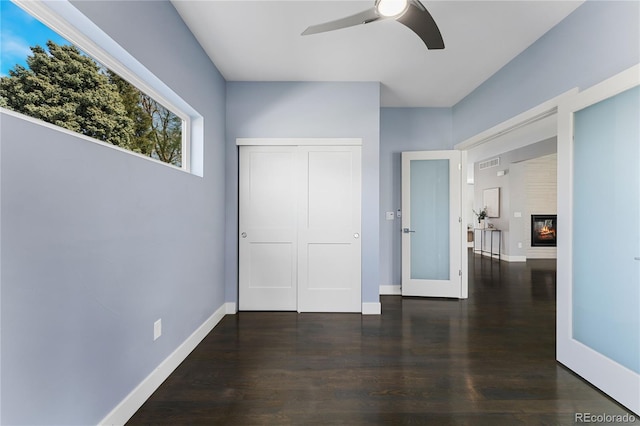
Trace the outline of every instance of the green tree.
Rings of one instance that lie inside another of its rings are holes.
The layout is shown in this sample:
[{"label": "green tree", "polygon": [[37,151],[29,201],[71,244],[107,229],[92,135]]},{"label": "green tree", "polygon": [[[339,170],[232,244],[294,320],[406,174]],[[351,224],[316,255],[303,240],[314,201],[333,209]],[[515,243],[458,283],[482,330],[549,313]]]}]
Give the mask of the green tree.
[{"label": "green tree", "polygon": [[143,110],[151,117],[152,123],[153,152],[151,154],[152,157],[177,166],[181,166],[182,132],[182,120],[169,110],[147,95],[141,93],[141,105]]},{"label": "green tree", "polygon": [[143,93],[134,86],[110,70],[107,70],[107,75],[111,84],[115,85],[121,98],[128,117],[133,122],[133,138],[131,142],[131,149],[136,152],[149,156],[153,155],[154,143],[152,123],[152,118],[142,107],[142,101]]},{"label": "green tree", "polygon": [[28,68],[17,65],[9,72],[9,76],[0,78],[0,96],[8,108],[82,134],[132,150],[135,139],[135,129],[133,120],[128,114],[116,85],[112,84],[97,63],[92,59],[82,54],[74,45],[59,45],[49,40],[47,44],[48,52],[39,45],[31,48],[32,54],[27,59]]},{"label": "green tree", "polygon": [[59,45],[49,40],[47,44],[48,52],[40,46],[31,47],[32,53],[27,59],[27,68],[17,65],[9,72],[9,76],[0,78],[0,106],[37,118],[68,129],[157,159],[181,167],[182,157],[182,120],[172,112],[113,72],[103,67],[71,45]]}]

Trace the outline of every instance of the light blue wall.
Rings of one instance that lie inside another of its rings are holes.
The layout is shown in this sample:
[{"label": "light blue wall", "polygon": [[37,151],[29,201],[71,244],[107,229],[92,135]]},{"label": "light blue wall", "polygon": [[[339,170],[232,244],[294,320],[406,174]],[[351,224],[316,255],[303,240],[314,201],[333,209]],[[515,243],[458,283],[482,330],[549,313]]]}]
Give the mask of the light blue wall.
[{"label": "light blue wall", "polygon": [[457,143],[565,92],[575,87],[585,89],[640,62],[640,1],[587,1],[564,20],[490,78],[464,99],[453,107],[453,121],[454,141]]},{"label": "light blue wall", "polygon": [[[199,177],[3,114],[0,137],[1,143],[1,309],[2,323],[1,346],[2,424],[96,424],[224,303],[224,236],[225,150],[224,139],[225,83],[169,2],[80,2],[77,6],[205,117],[205,155],[204,178]],[[153,343],[153,322],[162,317],[163,335]]]},{"label": "light blue wall", "polygon": [[382,108],[380,116],[380,204],[379,209],[380,221],[380,285],[400,285],[401,279],[401,218],[390,221],[385,220],[385,212],[390,211],[396,212],[401,206],[401,152],[406,151],[435,150],[443,150],[452,149],[453,145],[452,134],[452,113],[450,108]]},{"label": "light blue wall", "polygon": [[253,83],[231,82],[227,85],[227,176],[226,216],[227,220],[226,255],[226,301],[237,302],[237,284],[238,168],[238,152],[235,144],[236,138],[292,137],[331,138],[351,137],[363,139],[362,158],[362,302],[375,303],[379,301],[379,202],[380,102],[380,89],[378,83]]}]

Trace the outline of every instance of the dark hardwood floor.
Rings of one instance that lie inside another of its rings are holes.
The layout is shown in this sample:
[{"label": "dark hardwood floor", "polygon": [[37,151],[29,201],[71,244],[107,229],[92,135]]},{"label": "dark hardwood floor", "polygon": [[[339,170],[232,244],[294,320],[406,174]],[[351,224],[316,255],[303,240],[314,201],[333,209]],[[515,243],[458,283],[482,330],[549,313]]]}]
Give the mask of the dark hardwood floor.
[{"label": "dark hardwood floor", "polygon": [[574,425],[574,413],[625,414],[625,410],[555,361],[555,260],[530,260],[526,264],[500,262],[476,256],[469,260],[470,294],[467,300],[436,300],[382,296],[382,315],[267,313],[246,312],[225,317],[134,416],[128,424],[239,425],[409,424],[458,425]]}]

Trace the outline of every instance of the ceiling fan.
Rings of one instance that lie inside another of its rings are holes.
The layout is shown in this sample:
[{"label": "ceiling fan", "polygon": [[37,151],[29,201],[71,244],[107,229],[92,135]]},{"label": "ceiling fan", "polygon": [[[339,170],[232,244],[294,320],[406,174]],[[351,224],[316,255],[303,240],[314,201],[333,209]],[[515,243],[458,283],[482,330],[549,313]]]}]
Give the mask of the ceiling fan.
[{"label": "ceiling fan", "polygon": [[375,0],[374,7],[350,16],[336,20],[308,27],[301,35],[307,35],[331,31],[362,24],[366,24],[391,19],[395,20],[406,26],[419,36],[426,45],[428,49],[444,49],[444,43],[438,27],[431,15],[419,0]]}]

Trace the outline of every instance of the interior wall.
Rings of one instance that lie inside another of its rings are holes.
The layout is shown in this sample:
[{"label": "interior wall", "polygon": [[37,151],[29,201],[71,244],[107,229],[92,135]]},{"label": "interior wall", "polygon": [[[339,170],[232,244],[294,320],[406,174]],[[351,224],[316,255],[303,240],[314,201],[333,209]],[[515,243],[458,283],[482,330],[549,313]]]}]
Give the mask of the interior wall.
[{"label": "interior wall", "polygon": [[536,258],[553,259],[557,258],[557,247],[531,247],[531,229],[530,225],[531,215],[536,214],[557,214],[557,153],[529,160],[523,163],[524,168],[526,184],[524,193],[526,194],[526,202],[523,217],[526,219],[523,224],[524,246],[526,249],[526,257],[532,259]]},{"label": "interior wall", "polygon": [[[510,182],[509,169],[510,158],[508,154],[503,154],[499,156],[500,160],[500,166],[479,170],[479,163],[474,164],[474,209],[477,213],[486,206],[484,195],[485,190],[495,188],[499,188],[499,217],[487,218],[486,222],[491,225],[496,229],[501,231],[500,240],[500,248],[501,256],[506,257],[512,253],[507,243],[510,234],[511,196],[512,191]],[[496,243],[499,238],[495,235],[491,236],[488,232],[482,237],[485,244],[484,250],[490,250],[490,237],[494,239],[494,252],[497,252]],[[472,217],[474,229],[479,227],[475,213]],[[480,239],[480,231],[474,231],[474,238]],[[498,176],[496,171],[501,171],[505,173],[503,176]],[[476,247],[479,247],[480,242],[476,241]]]},{"label": "interior wall", "polygon": [[380,204],[379,208],[380,226],[380,285],[401,285],[401,218],[396,217],[392,220],[386,220],[385,212],[397,212],[401,207],[401,152],[406,151],[435,150],[448,150],[453,149],[452,134],[452,116],[450,108],[382,108],[380,114]]},{"label": "interior wall", "polygon": [[[543,187],[549,190],[547,182],[555,179],[555,174],[551,177],[540,176],[541,173],[548,174],[554,172],[547,167],[542,172],[530,172],[526,165],[529,160],[545,157],[554,154],[557,150],[557,139],[553,137],[530,145],[487,158],[474,163],[474,210],[478,211],[484,207],[483,200],[483,194],[485,189],[500,187],[500,217],[487,219],[489,223],[502,231],[501,240],[501,253],[506,259],[514,261],[526,261],[528,246],[526,230],[530,219],[530,199],[532,195],[540,192],[532,188],[540,188],[539,182],[545,181]],[[496,157],[500,158],[500,166],[479,170],[479,162]],[[555,196],[555,186],[553,189],[546,198]],[[473,225],[477,228],[477,218],[473,215]],[[504,175],[498,176],[499,171]]]},{"label": "interior wall", "polygon": [[453,138],[456,143],[463,141],[485,130],[576,87],[587,88],[640,62],[640,1],[587,1],[518,56],[453,107]]},{"label": "interior wall", "polygon": [[[224,303],[224,135],[225,89],[224,81],[168,1],[111,2],[95,1],[73,3],[185,100],[204,117],[205,159],[203,178],[2,113],[0,135],[1,157],[1,307],[2,323],[1,348],[2,424],[97,424],[196,329]],[[153,342],[153,322],[162,318],[162,337]]]},{"label": "interior wall", "polygon": [[380,139],[380,83],[262,83],[228,82],[227,87],[227,101],[226,206],[226,301],[238,302],[238,268],[238,150],[235,144],[238,138],[362,138],[362,303],[379,303],[380,218],[378,214],[380,202],[380,171],[379,167]]}]

